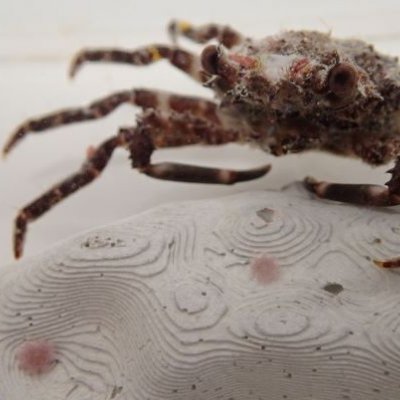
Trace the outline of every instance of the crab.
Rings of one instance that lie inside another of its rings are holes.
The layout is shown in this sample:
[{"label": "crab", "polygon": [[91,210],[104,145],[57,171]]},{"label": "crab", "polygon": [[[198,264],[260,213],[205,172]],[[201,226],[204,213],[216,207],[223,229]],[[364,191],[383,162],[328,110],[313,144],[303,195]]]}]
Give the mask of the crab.
[{"label": "crab", "polygon": [[[151,156],[155,149],[199,144],[206,145],[220,145],[232,142],[254,145],[275,156],[312,150],[325,151],[345,156],[357,157],[371,165],[380,165],[395,160],[390,179],[385,185],[327,183],[309,177],[304,180],[305,186],[318,197],[367,206],[394,206],[400,204],[400,69],[397,58],[380,54],[370,44],[354,39],[335,39],[329,34],[312,31],[287,31],[258,40],[250,39],[228,26],[213,24],[197,26],[181,21],[172,21],[168,27],[173,44],[155,44],[132,50],[108,49],[86,49],[78,53],[71,64],[70,74],[72,78],[85,62],[111,62],[142,66],[165,60],[199,83],[215,91],[215,101],[149,89],[136,88],[112,94],[83,107],[62,110],[24,122],[12,133],[2,152],[5,156],[27,135],[68,124],[102,118],[126,102],[142,109],[135,126],[122,128],[115,135],[89,151],[81,169],[59,183],[20,210],[15,220],[14,251],[16,259],[21,256],[28,225],[70,195],[95,180],[107,165],[114,150],[120,147],[129,151],[132,167],[151,177],[165,180],[219,184],[232,184],[261,177],[270,170],[270,164],[247,170],[219,169],[170,162],[152,163]],[[180,35],[199,44],[207,44],[198,56],[180,47],[176,41]],[[374,260],[381,267],[400,267],[400,257],[389,260]]]}]

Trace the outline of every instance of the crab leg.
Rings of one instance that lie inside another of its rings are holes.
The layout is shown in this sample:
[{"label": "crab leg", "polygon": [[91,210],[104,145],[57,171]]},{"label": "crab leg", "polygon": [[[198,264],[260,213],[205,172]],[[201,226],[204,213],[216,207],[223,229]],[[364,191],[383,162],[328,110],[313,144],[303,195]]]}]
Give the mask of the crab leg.
[{"label": "crab leg", "polygon": [[150,110],[140,118],[140,122],[132,141],[129,146],[131,153],[133,167],[145,174],[154,178],[165,180],[196,183],[229,184],[255,179],[264,175],[270,170],[270,165],[265,165],[257,168],[240,171],[236,170],[204,167],[193,165],[169,163],[150,164],[150,158],[153,150],[157,148],[174,147],[196,144],[218,145],[241,140],[240,126],[231,127],[228,121],[223,120],[218,124],[212,122],[187,113],[182,114],[176,112],[164,113],[157,110]]},{"label": "crab leg", "polygon": [[164,112],[159,110],[149,109],[139,119],[137,127],[119,129],[119,134],[107,140],[91,152],[79,171],[59,183],[22,209],[18,214],[15,221],[14,244],[14,252],[16,259],[22,255],[23,246],[28,224],[37,219],[67,197],[96,179],[107,165],[114,150],[118,147],[124,147],[128,149],[131,155],[132,167],[149,176],[160,179],[177,181],[207,183],[231,184],[257,178],[267,173],[271,169],[269,165],[247,170],[238,171],[226,169],[211,168],[172,163],[151,164],[151,155],[156,148],[175,147],[193,144],[220,144],[237,141],[240,136],[239,131],[187,113],[179,113],[174,111]]},{"label": "crab leg", "polygon": [[[390,180],[385,184],[388,186],[360,184],[343,184],[318,181],[312,178],[305,178],[305,184],[306,188],[317,195],[317,197],[338,201],[369,206],[393,206],[400,205],[400,158],[397,158],[394,168],[388,171],[392,176]],[[386,260],[374,260],[375,265],[385,268],[400,268],[400,257]]]},{"label": "crab leg", "polygon": [[24,242],[28,224],[32,222],[48,211],[54,206],[68,196],[90,183],[98,177],[108,163],[114,150],[118,147],[123,146],[127,139],[126,134],[123,130],[120,134],[109,139],[104,142],[96,149],[84,163],[79,171],[54,186],[49,190],[20,210],[15,220],[14,233],[14,254],[17,259],[22,255]]},{"label": "crab leg", "polygon": [[97,119],[104,117],[110,113],[122,104],[127,103],[135,105],[144,108],[157,108],[163,110],[172,110],[180,112],[187,111],[195,115],[201,116],[214,121],[218,120],[216,104],[211,101],[195,97],[183,96],[160,91],[141,89],[134,89],[116,93],[100,99],[87,106],[83,107],[60,110],[38,118],[28,120],[21,124],[12,134],[6,143],[3,149],[3,156],[7,155],[15,145],[23,139],[28,133],[39,132],[65,125],[79,122]]},{"label": "crab leg", "polygon": [[106,49],[89,49],[80,51],[73,60],[70,69],[70,76],[73,78],[84,62],[109,62],[122,63],[139,66],[148,65],[163,59],[168,60],[171,64],[184,72],[190,76],[195,80],[202,83],[203,81],[201,70],[201,63],[199,58],[191,53],[177,47],[173,46],[155,44],[134,50]]},{"label": "crab leg", "polygon": [[324,181],[318,181],[311,177],[307,177],[304,182],[307,189],[309,190],[321,198],[326,199],[343,202],[368,206],[392,206],[400,204],[400,195],[395,194],[390,192],[389,188],[380,185],[358,184],[348,184],[332,183]]},{"label": "crab leg", "polygon": [[362,184],[345,184],[317,181],[313,178],[309,177],[305,179],[305,184],[306,188],[321,198],[350,203],[371,206],[394,206],[400,204],[400,157],[398,157],[393,168],[387,171],[392,175],[390,180],[385,185],[387,186]]},{"label": "crab leg", "polygon": [[187,164],[169,163],[160,163],[156,164],[151,164],[140,169],[140,172],[157,179],[173,181],[197,183],[216,184],[224,184],[228,185],[251,180],[261,177],[270,171],[271,166],[267,165],[256,168],[244,170],[235,170],[229,169],[211,168]]},{"label": "crab leg", "polygon": [[175,42],[178,36],[181,35],[197,43],[203,44],[213,39],[217,39],[217,41],[225,46],[225,47],[230,48],[244,41],[244,37],[238,32],[228,26],[225,26],[212,23],[196,27],[185,21],[173,21],[168,25],[168,30],[174,42]]}]

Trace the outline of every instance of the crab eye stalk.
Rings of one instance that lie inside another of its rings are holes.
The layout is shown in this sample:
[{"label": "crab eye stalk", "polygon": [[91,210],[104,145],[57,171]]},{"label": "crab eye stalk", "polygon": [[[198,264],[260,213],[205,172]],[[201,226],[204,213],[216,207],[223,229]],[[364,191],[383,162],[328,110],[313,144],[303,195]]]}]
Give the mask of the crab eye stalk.
[{"label": "crab eye stalk", "polygon": [[205,47],[201,55],[201,63],[204,70],[212,75],[217,75],[218,71],[219,51],[217,47],[218,46],[212,45]]},{"label": "crab eye stalk", "polygon": [[335,95],[340,98],[344,98],[352,96],[356,88],[357,84],[358,76],[356,71],[354,67],[347,63],[340,63],[332,68],[329,74],[328,79],[328,85],[329,91]]}]

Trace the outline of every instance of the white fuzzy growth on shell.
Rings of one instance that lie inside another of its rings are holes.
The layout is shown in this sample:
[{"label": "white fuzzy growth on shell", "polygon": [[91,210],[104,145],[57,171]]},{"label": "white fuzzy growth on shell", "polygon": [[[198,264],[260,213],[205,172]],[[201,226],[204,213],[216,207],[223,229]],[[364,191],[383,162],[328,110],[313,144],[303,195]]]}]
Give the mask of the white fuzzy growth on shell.
[{"label": "white fuzzy growth on shell", "polygon": [[282,80],[286,79],[290,69],[296,60],[300,58],[298,55],[289,55],[271,54],[267,53],[265,54],[260,54],[259,59],[261,66],[260,68],[263,70],[266,77],[271,83],[277,83]]}]

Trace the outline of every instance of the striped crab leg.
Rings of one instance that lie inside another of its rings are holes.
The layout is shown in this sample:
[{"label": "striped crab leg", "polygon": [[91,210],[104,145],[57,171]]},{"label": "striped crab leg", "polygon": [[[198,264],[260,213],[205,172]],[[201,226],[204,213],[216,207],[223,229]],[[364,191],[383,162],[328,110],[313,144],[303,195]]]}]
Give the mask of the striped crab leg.
[{"label": "striped crab leg", "polygon": [[[392,176],[385,186],[381,185],[359,184],[344,184],[319,181],[309,177],[305,179],[305,184],[306,188],[321,198],[337,201],[367,206],[382,207],[395,206],[400,205],[400,157],[398,157],[393,168],[388,171]],[[376,265],[383,268],[400,268],[400,257],[386,260],[373,260]]]},{"label": "striped crab leg", "polygon": [[184,96],[161,91],[142,89],[133,89],[115,93],[93,102],[87,106],[60,110],[51,113],[41,117],[30,119],[21,124],[10,136],[3,149],[3,155],[5,156],[21,141],[29,134],[41,132],[54,128],[74,123],[98,119],[106,116],[121,105],[126,103],[138,106],[144,109],[151,108],[155,108],[166,111],[170,110],[180,112],[187,111],[194,115],[200,116],[218,123],[217,106],[214,102],[204,99],[196,97]]},{"label": "striped crab leg", "polygon": [[177,21],[173,20],[168,27],[168,31],[172,38],[173,42],[176,42],[178,36],[183,36],[197,43],[202,44],[206,43],[211,40],[215,39],[227,48],[230,48],[243,42],[245,39],[240,33],[228,26],[221,25],[212,23],[199,26],[194,26],[190,23],[185,21]]},{"label": "striped crab leg", "polygon": [[178,47],[158,44],[154,44],[133,50],[113,49],[114,48],[104,49],[85,49],[79,52],[74,58],[71,64],[69,74],[73,78],[85,62],[104,62],[121,63],[138,66],[144,66],[149,65],[164,59],[168,61],[172,65],[184,72],[198,82],[203,82],[201,71],[201,63],[199,58],[191,53]]}]

